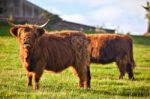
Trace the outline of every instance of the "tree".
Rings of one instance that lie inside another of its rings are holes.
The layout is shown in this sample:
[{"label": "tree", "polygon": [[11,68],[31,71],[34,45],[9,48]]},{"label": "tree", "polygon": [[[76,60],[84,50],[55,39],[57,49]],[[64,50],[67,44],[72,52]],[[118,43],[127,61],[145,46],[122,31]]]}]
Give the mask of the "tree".
[{"label": "tree", "polygon": [[147,2],[146,6],[143,6],[143,8],[147,11],[146,16],[146,18],[148,21],[147,33],[150,33],[150,2]]}]

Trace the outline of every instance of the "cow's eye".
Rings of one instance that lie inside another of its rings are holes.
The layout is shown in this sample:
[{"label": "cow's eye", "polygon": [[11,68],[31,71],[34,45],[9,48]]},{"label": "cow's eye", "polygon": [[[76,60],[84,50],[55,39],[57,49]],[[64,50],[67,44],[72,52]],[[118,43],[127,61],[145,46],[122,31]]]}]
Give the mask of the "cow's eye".
[{"label": "cow's eye", "polygon": [[24,29],[25,32],[29,32],[31,29],[27,27],[27,28]]}]

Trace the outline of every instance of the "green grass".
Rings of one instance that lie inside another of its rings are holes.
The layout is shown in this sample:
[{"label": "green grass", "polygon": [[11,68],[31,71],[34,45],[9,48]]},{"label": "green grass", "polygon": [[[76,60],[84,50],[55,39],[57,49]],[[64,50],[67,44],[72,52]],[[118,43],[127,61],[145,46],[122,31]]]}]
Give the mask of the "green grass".
[{"label": "green grass", "polygon": [[73,76],[70,71],[72,71],[68,69],[66,70],[61,73],[57,74],[46,72],[43,75],[40,81],[40,88],[38,91],[32,90],[31,86],[27,88],[25,82],[26,84],[26,78],[25,71],[22,65],[20,64],[18,56],[19,47],[15,39],[16,38],[11,37],[9,33],[9,26],[0,24],[0,99],[7,98],[20,99],[29,98],[36,99],[34,98],[41,99],[52,98],[52,99],[56,98],[60,99],[64,98],[66,99],[77,98],[82,99],[84,98],[89,99],[93,98],[98,99],[110,98],[115,99],[119,99],[121,98],[126,99],[127,98],[132,99],[130,98],[139,99],[150,99],[150,37],[137,36],[133,36],[134,42],[134,55],[136,63],[136,67],[134,71],[136,80],[134,81],[129,81],[127,75],[126,75],[124,80],[120,81],[118,78],[119,73],[115,63],[104,65],[91,64],[91,71],[92,77],[91,84],[91,88],[87,90],[80,88],[77,87],[77,77]]}]

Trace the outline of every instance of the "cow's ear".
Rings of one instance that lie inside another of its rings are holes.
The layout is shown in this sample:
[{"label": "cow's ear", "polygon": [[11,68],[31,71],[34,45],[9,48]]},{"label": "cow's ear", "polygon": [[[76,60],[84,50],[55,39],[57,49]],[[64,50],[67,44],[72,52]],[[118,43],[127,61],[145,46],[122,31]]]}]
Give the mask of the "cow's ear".
[{"label": "cow's ear", "polygon": [[11,29],[10,27],[10,31],[11,35],[17,37],[18,33],[18,27],[12,27]]},{"label": "cow's ear", "polygon": [[42,28],[38,28],[37,31],[37,35],[40,36],[45,33],[45,30]]}]

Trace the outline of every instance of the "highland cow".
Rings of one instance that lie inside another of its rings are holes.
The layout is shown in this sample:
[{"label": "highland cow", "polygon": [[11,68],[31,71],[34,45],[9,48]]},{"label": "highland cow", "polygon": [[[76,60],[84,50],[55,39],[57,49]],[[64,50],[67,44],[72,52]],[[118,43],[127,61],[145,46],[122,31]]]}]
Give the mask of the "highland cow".
[{"label": "highland cow", "polygon": [[44,30],[43,28],[48,22],[45,24],[41,26],[29,24],[21,25],[16,25],[10,22],[9,23],[11,26],[10,33],[14,36],[15,36],[20,46],[20,57],[21,61],[27,72],[28,86],[32,86],[32,77],[34,80],[34,84],[33,88],[38,90],[39,86],[38,83],[42,75],[44,70],[52,71],[57,73],[65,69],[70,66],[72,66],[76,71],[78,75],[79,79],[79,87],[83,87],[88,88],[90,87],[90,81],[91,77],[90,76],[90,72],[89,68],[90,58],[89,56],[90,54],[87,48],[89,42],[86,37],[82,32],[76,31],[71,31],[53,32],[49,33]]},{"label": "highland cow", "polygon": [[120,73],[119,79],[123,79],[123,77],[127,71],[129,79],[133,80],[134,78],[133,69],[135,66],[135,64],[133,56],[133,44],[132,40],[128,35],[110,34],[89,34],[91,35],[87,35],[87,37],[90,41],[89,47],[90,46],[91,53],[90,58],[91,56],[91,61],[92,63],[96,63],[107,64],[112,62],[116,62],[117,65],[119,69]]}]

